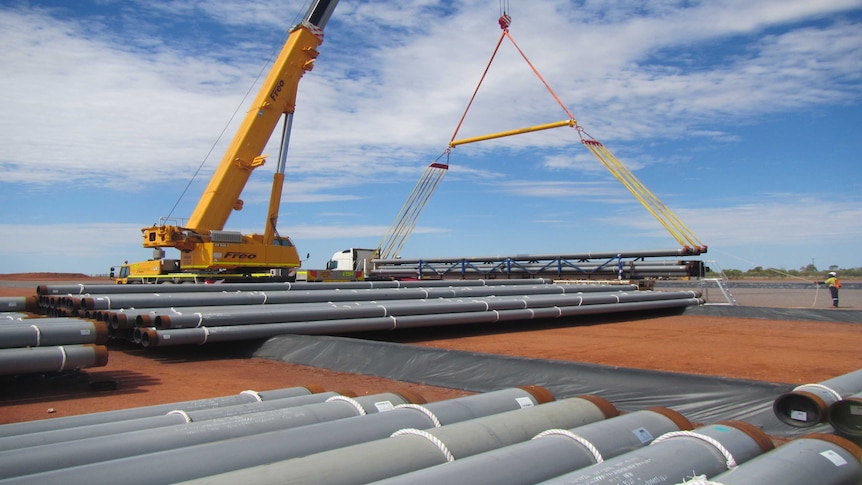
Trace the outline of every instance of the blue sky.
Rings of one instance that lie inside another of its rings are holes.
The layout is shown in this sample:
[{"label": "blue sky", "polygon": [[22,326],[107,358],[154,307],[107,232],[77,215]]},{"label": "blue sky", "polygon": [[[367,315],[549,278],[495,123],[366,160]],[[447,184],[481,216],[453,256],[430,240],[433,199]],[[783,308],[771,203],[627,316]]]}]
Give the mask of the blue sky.
[{"label": "blue sky", "polygon": [[[511,34],[586,131],[603,143],[706,244],[710,252],[699,257],[725,269],[862,266],[862,166],[862,0],[687,0],[625,1],[510,0]],[[187,218],[249,104],[257,76],[308,6],[295,0],[75,0],[1,0],[0,5],[0,204],[0,273],[35,271],[105,273],[112,264],[150,257],[141,246],[140,229],[164,217]],[[328,25],[315,69],[301,80],[278,230],[294,239],[309,268],[321,267],[336,250],[377,245],[426,166],[445,150],[499,36],[499,2],[488,0],[390,2],[341,0]],[[581,145],[573,129],[557,129],[457,147],[452,152],[450,168],[400,255],[407,257],[448,257],[677,248],[679,244]],[[458,135],[466,137],[563,120],[566,116],[510,45],[505,41]],[[225,229],[262,233],[277,148],[270,146],[271,163],[255,171],[243,194],[245,209],[232,215]],[[207,163],[181,199],[182,192],[205,157]]]}]

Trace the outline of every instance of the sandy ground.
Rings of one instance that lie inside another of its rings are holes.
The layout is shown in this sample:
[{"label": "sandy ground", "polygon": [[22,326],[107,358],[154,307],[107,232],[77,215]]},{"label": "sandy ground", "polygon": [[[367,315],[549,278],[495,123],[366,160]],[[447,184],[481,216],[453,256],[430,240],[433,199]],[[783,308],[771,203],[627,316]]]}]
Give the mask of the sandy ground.
[{"label": "sandy ground", "polygon": [[[567,360],[618,366],[801,384],[825,380],[860,368],[859,351],[862,346],[862,324],[769,320],[692,315],[630,315],[564,322],[555,321],[540,325],[511,324],[482,327],[430,329],[387,334],[387,340],[425,346],[529,357]],[[349,391],[358,395],[405,391],[418,393],[429,402],[466,395],[465,391],[414,384],[246,357],[250,343],[212,346],[144,349],[126,344],[112,344],[108,366],[87,370],[77,377],[53,378],[30,376],[0,380],[0,424],[14,422],[236,394],[249,388],[258,391],[297,386],[318,386],[328,390]],[[741,305],[793,308],[825,308],[830,305],[827,291],[809,290],[771,291],[740,289],[733,294]],[[1,277],[0,296],[23,296],[32,293],[39,283],[51,282],[51,276],[41,275],[12,281]],[[862,290],[842,291],[842,307],[862,310]],[[116,390],[93,391],[90,382],[117,381]]]}]

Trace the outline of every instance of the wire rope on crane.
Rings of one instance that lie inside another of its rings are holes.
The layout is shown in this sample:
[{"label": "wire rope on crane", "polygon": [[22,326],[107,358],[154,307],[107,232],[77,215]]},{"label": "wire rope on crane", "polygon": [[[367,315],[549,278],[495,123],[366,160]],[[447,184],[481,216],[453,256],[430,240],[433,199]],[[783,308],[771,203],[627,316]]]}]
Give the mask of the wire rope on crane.
[{"label": "wire rope on crane", "polygon": [[[385,259],[397,257],[407,238],[415,227],[420,213],[427,203],[442,178],[448,170],[451,150],[458,145],[566,126],[575,128],[582,143],[614,177],[619,180],[689,254],[702,254],[708,249],[679,218],[600,142],[588,134],[577,123],[574,116],[514,40],[509,31],[512,19],[508,12],[508,0],[500,0],[501,15],[498,20],[502,33],[459,121],[450,140],[448,149],[443,154],[448,158],[445,164],[439,163],[440,157],[428,166],[381,243],[378,254]],[[456,140],[459,131],[484,81],[504,39],[508,39],[536,76],[567,115],[567,120]]]}]

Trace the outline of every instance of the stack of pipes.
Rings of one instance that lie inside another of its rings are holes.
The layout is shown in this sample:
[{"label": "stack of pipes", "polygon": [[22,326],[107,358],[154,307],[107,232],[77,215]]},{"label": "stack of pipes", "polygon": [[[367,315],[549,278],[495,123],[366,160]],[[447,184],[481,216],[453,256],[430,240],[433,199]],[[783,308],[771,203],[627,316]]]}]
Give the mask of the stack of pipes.
[{"label": "stack of pipes", "polygon": [[613,404],[595,394],[556,400],[545,388],[529,386],[504,389],[428,404],[420,396],[388,393],[362,397],[298,388],[190,402],[169,405],[0,426],[0,483],[19,484],[103,483],[154,484],[167,483],[414,484],[439,483],[484,484],[629,483],[721,485],[763,483],[840,485],[862,483],[862,448],[838,435],[808,434],[778,446],[757,427],[743,421],[725,421],[695,428],[687,418],[670,408],[650,408],[621,414]]},{"label": "stack of pipes", "polygon": [[827,421],[839,436],[862,445],[862,369],[849,373],[816,383],[811,383],[798,386],[791,391],[780,396],[773,401],[773,412],[781,422],[797,428],[809,428]]},{"label": "stack of pipes", "polygon": [[109,325],[113,336],[150,346],[181,345],[268,338],[282,334],[333,334],[437,326],[574,317],[597,314],[681,308],[704,303],[699,291],[637,291],[636,285],[555,284],[547,280],[522,280],[416,281],[412,282],[294,283],[227,285],[161,285],[156,294],[152,288],[130,287],[124,294],[115,286],[81,289],[75,294],[62,292],[63,288],[40,287],[41,303],[48,312],[59,310],[100,320]]},{"label": "stack of pipes", "polygon": [[18,313],[31,310],[31,303],[25,298],[0,298],[0,307],[11,310],[0,314],[0,375],[18,375],[40,373],[57,373],[107,365],[108,351],[106,345],[108,338],[108,328],[105,323],[75,318],[33,318],[27,313]]}]

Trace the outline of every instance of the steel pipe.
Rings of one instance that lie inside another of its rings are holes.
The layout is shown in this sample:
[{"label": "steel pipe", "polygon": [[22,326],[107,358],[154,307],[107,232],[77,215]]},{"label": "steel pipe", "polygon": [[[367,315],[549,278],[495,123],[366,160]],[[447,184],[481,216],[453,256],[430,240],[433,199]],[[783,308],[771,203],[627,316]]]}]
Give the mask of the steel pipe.
[{"label": "steel pipe", "polygon": [[828,408],[827,415],[828,421],[835,430],[837,434],[858,443],[862,443],[862,392],[847,397],[834,403]]},{"label": "steel pipe", "polygon": [[261,323],[279,323],[360,318],[487,311],[560,306],[581,306],[594,304],[679,299],[698,297],[698,292],[640,292],[631,291],[595,294],[519,296],[511,297],[504,296],[466,299],[443,298],[439,299],[379,301],[367,302],[353,302],[338,304],[291,304],[267,305],[263,308],[252,309],[240,306],[229,306],[201,308],[197,311],[154,309],[149,319],[157,329],[208,327],[232,325],[245,325]]},{"label": "steel pipe", "polygon": [[35,312],[38,308],[38,298],[35,296],[22,296],[20,297],[0,297],[0,312]]},{"label": "steel pipe", "polygon": [[[262,291],[249,291],[226,293],[195,293],[94,295],[72,299],[71,307],[89,310],[106,310],[122,308],[183,307],[209,305],[256,305],[288,303],[335,302],[354,301],[424,299],[431,298],[452,298],[468,296],[492,296],[538,294],[559,294],[602,291],[602,288],[589,285],[560,285],[544,284],[525,288],[521,286],[505,286],[450,288],[403,288],[372,290],[315,290],[266,292]],[[620,291],[619,287],[612,287],[614,291]]]},{"label": "steel pipe", "polygon": [[311,335],[388,330],[436,326],[486,323],[566,317],[610,313],[678,308],[702,304],[702,300],[698,298],[622,303],[529,309],[417,315],[297,322],[189,328],[162,330],[140,327],[141,344],[147,347],[162,346],[171,346],[269,338],[283,334],[307,334]]},{"label": "steel pipe", "polygon": [[0,479],[83,465],[109,460],[186,447],[208,442],[217,441],[302,426],[388,410],[399,404],[408,404],[409,400],[395,393],[384,393],[344,400],[331,400],[327,402],[266,411],[237,416],[230,416],[197,423],[192,423],[83,439],[72,442],[61,442],[7,451],[0,455]]},{"label": "steel pipe", "polygon": [[793,391],[780,395],[773,403],[773,412],[780,421],[791,426],[803,428],[813,426],[826,420],[828,407],[841,399],[862,391],[862,369],[814,384],[806,384],[796,387]]},{"label": "steel pipe", "polygon": [[383,438],[402,428],[428,429],[438,424],[444,425],[553,401],[553,396],[543,388],[532,386],[525,388],[512,388],[454,399],[430,403],[421,408],[405,407],[359,417],[255,434],[228,440],[215,441],[187,447],[78,466],[11,478],[4,483],[37,483],[41,485],[78,483],[97,484],[169,484],[296,457]]},{"label": "steel pipe", "polygon": [[712,477],[710,483],[725,485],[773,484],[790,485],[859,485],[862,481],[862,448],[847,440],[833,435],[823,434],[811,434],[797,438],[778,447],[774,450],[752,459],[733,469]]},{"label": "steel pipe", "polygon": [[734,467],[772,449],[772,442],[760,429],[741,421],[728,421],[699,428],[693,432],[683,431],[662,435],[647,446],[582,469],[541,482],[542,485],[581,483],[632,483],[656,485],[677,484],[691,477],[702,475],[710,477]]},{"label": "steel pipe", "polygon": [[264,401],[256,401],[243,404],[196,410],[175,409],[162,415],[123,420],[111,422],[4,437],[0,437],[0,452],[30,447],[112,435],[136,431],[156,429],[162,427],[205,421],[233,416],[238,416],[271,410],[320,403],[334,396],[343,395],[336,392],[319,392],[321,393]]},{"label": "steel pipe", "polygon": [[108,358],[108,348],[102,345],[83,344],[85,345],[66,345],[50,347],[37,347],[0,349],[0,375],[17,375],[50,372],[59,372],[84,368],[107,366]]},{"label": "steel pipe", "polygon": [[32,323],[24,325],[6,325],[0,326],[0,348],[44,347],[79,344],[106,344],[108,337],[108,329],[104,323],[81,320],[71,320],[60,322],[47,322],[43,324],[34,318]]},{"label": "steel pipe", "polygon": [[654,438],[669,432],[692,429],[692,425],[684,416],[666,407],[638,411],[570,429],[549,429],[539,434],[531,440],[464,458],[456,457],[455,461],[396,476],[374,483],[378,485],[395,485],[431,483],[517,485],[527,485],[558,476],[634,450],[648,445]]},{"label": "steel pipe", "polygon": [[248,390],[234,395],[140,407],[56,418],[0,425],[0,437],[4,437],[94,425],[163,415],[176,409],[191,411],[238,405],[249,403],[302,396],[323,392],[318,386],[305,386],[263,391]]},{"label": "steel pipe", "polygon": [[58,298],[70,295],[108,294],[151,293],[155,291],[162,293],[203,292],[260,291],[311,290],[401,288],[454,286],[516,285],[523,284],[551,283],[549,280],[534,279],[529,281],[519,280],[505,280],[435,281],[431,280],[419,281],[366,281],[331,283],[299,282],[259,283],[233,283],[182,285],[111,285],[107,284],[87,285],[41,285],[36,288],[38,297],[50,297],[43,302],[54,301]]},{"label": "steel pipe", "polygon": [[227,484],[244,483],[273,483],[345,485],[352,484],[359,485],[459,459],[528,440],[537,434],[548,429],[576,427],[615,416],[619,413],[608,401],[594,396],[581,396],[532,407],[475,419],[428,430],[400,429],[389,438],[340,448],[307,456],[234,471],[197,480],[189,483]]}]

